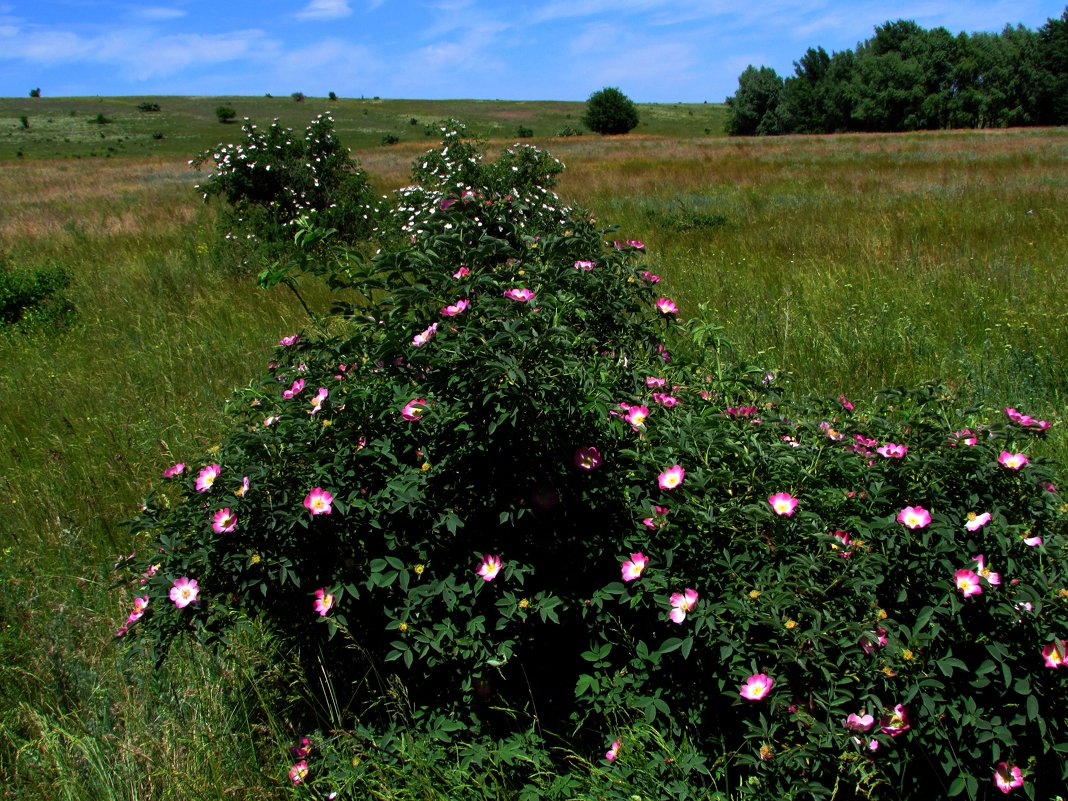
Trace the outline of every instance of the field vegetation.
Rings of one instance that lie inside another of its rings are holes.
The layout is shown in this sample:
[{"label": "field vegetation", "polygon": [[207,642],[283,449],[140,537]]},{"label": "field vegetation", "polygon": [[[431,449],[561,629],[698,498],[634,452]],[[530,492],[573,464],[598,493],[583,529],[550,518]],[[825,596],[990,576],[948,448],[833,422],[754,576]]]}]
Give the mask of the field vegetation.
[{"label": "field vegetation", "polygon": [[[722,105],[639,105],[641,123],[628,137],[555,136],[567,126],[581,127],[582,104],[307,99],[279,98],[46,98],[0,100],[0,248],[7,271],[62,271],[70,280],[58,289],[74,311],[60,321],[0,330],[0,711],[0,793],[11,799],[283,798],[292,793],[290,749],[303,733],[285,711],[311,705],[341,725],[335,689],[324,677],[300,674],[269,632],[247,632],[220,658],[186,644],[157,672],[148,660],[120,663],[113,633],[128,611],[114,591],[113,563],[139,547],[122,523],[135,514],[165,467],[216,444],[228,427],[227,398],[258,375],[279,339],[316,323],[286,288],[257,289],[256,269],[219,244],[216,210],[202,203],[188,158],[236,134],[215,117],[221,103],[258,122],[304,127],[310,115],[328,109],[377,192],[407,184],[412,160],[438,140],[438,120],[457,116],[497,143],[511,142],[522,125],[566,165],[556,191],[646,245],[648,261],[670,286],[683,319],[705,315],[750,359],[768,365],[791,391],[870,402],[880,388],[941,380],[948,391],[995,414],[1008,405],[1053,422],[1030,454],[1068,465],[1068,443],[1061,420],[1068,395],[1068,287],[1059,279],[1068,247],[1068,134],[1062,129],[727,139]],[[381,761],[376,798],[492,796],[493,787],[472,781],[469,756],[418,741],[394,747]],[[574,772],[594,782],[604,778],[600,754],[571,754]],[[308,281],[300,290],[311,309],[324,312],[332,300],[326,289]]]}]

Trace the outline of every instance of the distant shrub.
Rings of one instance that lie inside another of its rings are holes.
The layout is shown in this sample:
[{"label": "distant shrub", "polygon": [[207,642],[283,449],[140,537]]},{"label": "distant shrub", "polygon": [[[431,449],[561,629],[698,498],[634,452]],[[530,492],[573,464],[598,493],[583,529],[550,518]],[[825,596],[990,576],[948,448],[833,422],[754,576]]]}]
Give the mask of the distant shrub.
[{"label": "distant shrub", "polygon": [[37,98],[41,97],[41,88],[34,88],[29,91],[29,97],[33,98]]},{"label": "distant shrub", "polygon": [[568,137],[579,136],[583,134],[581,130],[569,125],[567,125],[558,131],[555,135],[558,137]]},{"label": "distant shrub", "polygon": [[139,111],[149,113],[160,111],[160,105],[155,102],[144,101],[139,103],[137,107]]},{"label": "distant shrub", "polygon": [[400,138],[396,135],[392,133],[387,133],[382,137],[381,142],[382,145],[391,145],[400,142]]},{"label": "distant shrub", "polygon": [[616,87],[607,87],[591,94],[587,102],[583,122],[593,132],[605,135],[625,134],[637,126],[639,121],[638,109],[633,102]]},{"label": "distant shrub", "polygon": [[19,118],[21,128],[25,130],[30,128],[28,116],[22,114]]},{"label": "distant shrub", "polygon": [[111,123],[111,120],[106,117],[103,113],[98,113],[95,118],[93,118],[89,121],[91,124],[102,125],[106,125]]},{"label": "distant shrub", "polygon": [[40,325],[55,325],[68,321],[73,315],[74,307],[63,292],[70,284],[70,276],[63,267],[57,265],[26,270],[13,270],[5,257],[0,256],[0,329],[7,327],[23,328]]},{"label": "distant shrub", "polygon": [[534,136],[534,132],[531,128],[520,125],[517,129],[517,136],[520,138],[529,138]]},{"label": "distant shrub", "polygon": [[154,140],[161,140],[165,138],[163,132],[159,131],[154,131],[151,135]]},{"label": "distant shrub", "polygon": [[230,122],[236,118],[237,114],[236,110],[229,106],[223,105],[216,106],[215,113],[216,117],[219,122],[225,124]]},{"label": "distant shrub", "polygon": [[302,102],[305,100],[305,96],[303,92],[296,91],[298,92],[292,92],[291,96],[292,100],[296,102]]},{"label": "distant shrub", "polygon": [[328,95],[328,99],[331,101],[335,101],[339,100],[337,95],[334,91],[330,91]]}]

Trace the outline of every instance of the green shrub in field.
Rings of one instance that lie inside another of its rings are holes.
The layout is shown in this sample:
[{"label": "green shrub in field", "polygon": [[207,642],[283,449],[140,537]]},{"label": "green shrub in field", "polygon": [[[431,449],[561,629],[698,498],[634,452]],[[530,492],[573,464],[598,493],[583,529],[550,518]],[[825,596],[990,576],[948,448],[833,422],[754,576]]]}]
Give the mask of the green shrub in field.
[{"label": "green shrub in field", "polygon": [[0,257],[0,329],[7,327],[25,327],[40,324],[60,324],[70,319],[75,309],[63,291],[70,285],[70,275],[59,265],[26,270],[13,270],[5,258]]},{"label": "green shrub in field", "polygon": [[[1065,509],[1050,468],[1026,453],[1048,425],[1014,409],[989,420],[933,387],[885,393],[872,408],[788,398],[773,374],[740,364],[714,325],[681,315],[647,264],[643,242],[615,238],[550,191],[561,164],[537,148],[518,146],[489,163],[459,129],[446,129],[441,147],[416,161],[412,185],[398,192],[376,257],[330,268],[330,281],[359,295],[320,333],[285,336],[263,378],[235,397],[233,433],[207,455],[167,468],[165,488],[148,498],[133,525],[150,543],[122,633],[161,659],[176,636],[221,639],[247,615],[264,615],[295,640],[312,670],[352,693],[345,715],[361,715],[360,725],[298,754],[291,776],[306,788],[367,788],[381,772],[355,769],[369,759],[385,771],[398,762],[396,721],[446,742],[489,743],[468,765],[513,773],[528,797],[573,797],[574,786],[545,784],[552,747],[537,732],[571,732],[565,748],[592,761],[605,799],[646,792],[684,799],[725,785],[744,799],[1000,797],[1000,790],[1050,798],[1068,774]],[[323,237],[304,220],[298,243]]]},{"label": "green shrub in field", "polygon": [[237,117],[237,112],[232,107],[224,105],[218,105],[215,110],[216,117],[220,123],[227,124]]},{"label": "green shrub in field", "polygon": [[593,132],[606,135],[625,134],[637,126],[639,121],[639,116],[636,105],[616,87],[607,87],[592,93],[588,100],[582,122]]},{"label": "green shrub in field", "polygon": [[198,187],[206,201],[216,197],[226,205],[223,223],[226,238],[263,246],[268,259],[290,249],[294,233],[293,224],[298,217],[313,215],[319,227],[336,229],[336,240],[343,242],[355,241],[366,236],[372,224],[366,213],[371,194],[365,175],[336,137],[332,115],[325,113],[314,118],[301,136],[275,121],[264,130],[246,118],[242,126],[243,141],[235,144],[222,144],[195,157],[190,163],[198,169],[207,164],[213,171]]}]

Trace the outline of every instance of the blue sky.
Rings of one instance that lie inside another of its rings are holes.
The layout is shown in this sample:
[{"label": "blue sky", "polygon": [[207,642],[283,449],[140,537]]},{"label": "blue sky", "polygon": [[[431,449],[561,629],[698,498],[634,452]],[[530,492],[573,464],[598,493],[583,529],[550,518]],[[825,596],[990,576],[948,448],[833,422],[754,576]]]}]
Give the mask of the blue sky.
[{"label": "blue sky", "polygon": [[617,86],[637,102],[719,102],[736,90],[738,74],[749,64],[772,66],[785,77],[809,45],[830,51],[850,49],[871,36],[876,25],[895,19],[912,19],[925,28],[944,26],[952,32],[999,31],[1008,23],[1036,29],[1065,11],[1064,1],[958,0],[911,0],[899,3],[835,0],[533,0],[192,0],[151,0],[143,4],[113,0],[0,0],[0,96],[23,96],[38,86],[48,96],[95,95],[287,95],[295,91],[321,97],[332,91],[348,97],[584,100],[602,86]]}]

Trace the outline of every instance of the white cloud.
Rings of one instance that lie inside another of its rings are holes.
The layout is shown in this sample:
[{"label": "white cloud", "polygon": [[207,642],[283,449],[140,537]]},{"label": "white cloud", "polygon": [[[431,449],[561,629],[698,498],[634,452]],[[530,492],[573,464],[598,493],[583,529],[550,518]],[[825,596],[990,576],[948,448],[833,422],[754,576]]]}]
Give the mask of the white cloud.
[{"label": "white cloud", "polygon": [[188,67],[248,60],[269,60],[278,51],[278,43],[256,29],[219,34],[180,34],[161,36],[147,28],[120,28],[95,36],[83,36],[69,31],[25,29],[8,38],[0,52],[0,57],[48,66],[79,63],[112,65],[118,67],[137,80],[178,74]]},{"label": "white cloud", "polygon": [[169,7],[158,6],[138,7],[133,12],[132,17],[150,22],[155,21],[167,21],[184,17],[186,14],[185,10]]},{"label": "white cloud", "polygon": [[313,20],[333,20],[349,16],[353,13],[347,0],[310,0],[309,4],[302,10],[294,14],[298,19]]}]

